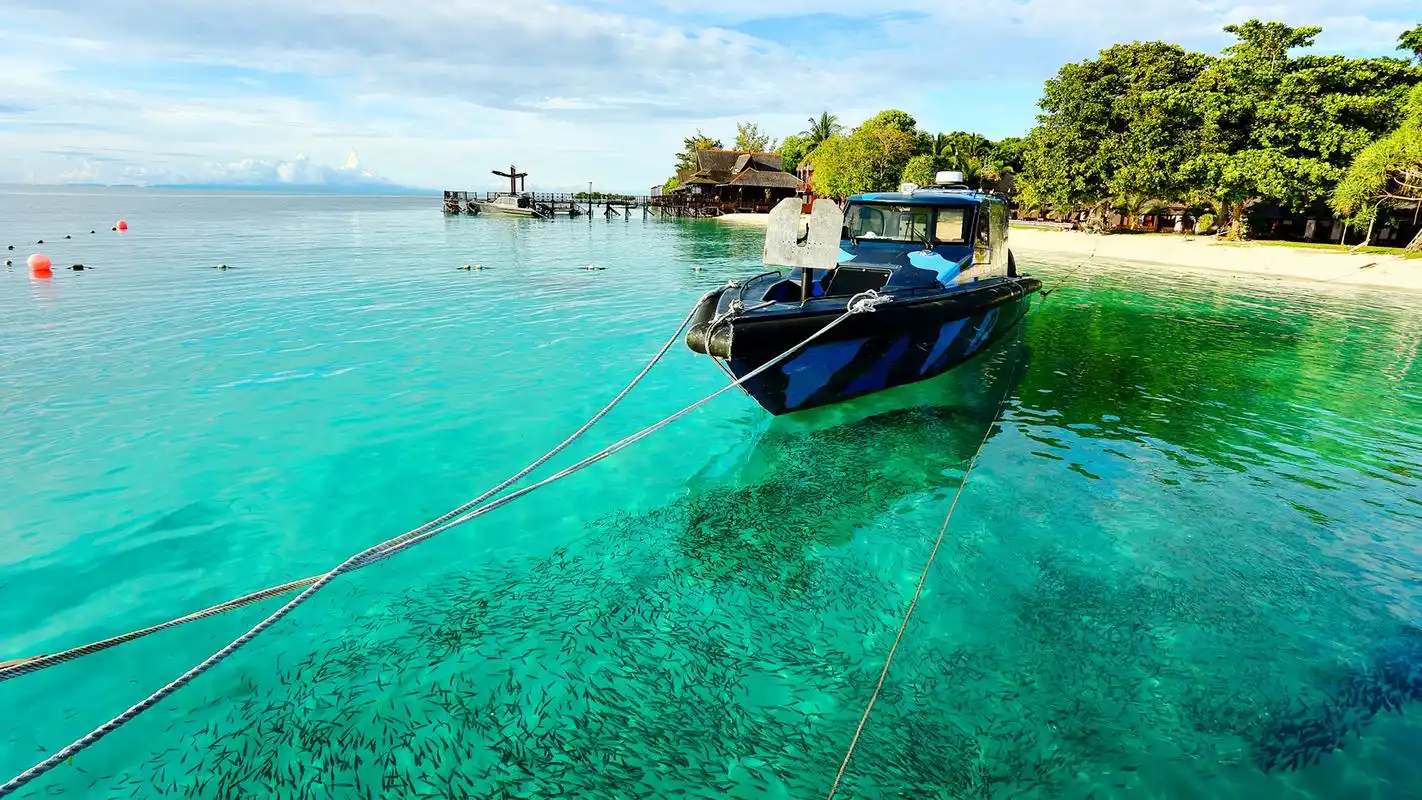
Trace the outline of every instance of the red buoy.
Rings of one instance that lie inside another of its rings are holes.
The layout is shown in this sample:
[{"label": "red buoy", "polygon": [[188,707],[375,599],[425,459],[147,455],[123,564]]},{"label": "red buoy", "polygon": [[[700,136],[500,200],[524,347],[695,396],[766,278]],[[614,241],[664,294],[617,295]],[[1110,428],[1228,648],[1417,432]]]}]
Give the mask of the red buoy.
[{"label": "red buoy", "polygon": [[128,228],[128,223],[124,220],[119,220],[116,225],[116,229],[120,231],[126,231]]},{"label": "red buoy", "polygon": [[32,277],[41,278],[47,278],[52,277],[51,266],[51,261],[48,257],[41,253],[36,253],[29,256],[27,260],[27,264],[31,272]]}]

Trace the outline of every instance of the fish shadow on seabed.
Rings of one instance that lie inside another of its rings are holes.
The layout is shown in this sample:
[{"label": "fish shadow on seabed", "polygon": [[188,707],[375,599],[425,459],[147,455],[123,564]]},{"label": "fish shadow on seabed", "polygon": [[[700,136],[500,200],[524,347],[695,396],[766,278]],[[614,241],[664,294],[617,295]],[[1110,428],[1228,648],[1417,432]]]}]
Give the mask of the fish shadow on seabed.
[{"label": "fish shadow on seabed", "polygon": [[982,442],[997,434],[996,421],[1005,397],[1010,399],[1025,372],[1030,352],[1017,337],[1011,337],[982,356],[943,376],[843,404],[776,418],[761,435],[743,464],[729,476],[694,479],[691,494],[661,512],[675,514],[676,545],[684,560],[684,577],[715,582],[732,581],[775,595],[798,595],[808,587],[815,571],[814,548],[846,545],[856,532],[915,496],[952,489]]},{"label": "fish shadow on seabed", "polygon": [[1384,711],[1402,712],[1405,706],[1422,699],[1422,628],[1407,626],[1382,641],[1369,662],[1361,666],[1350,666],[1331,689],[1325,701],[1310,708],[1279,716],[1265,729],[1257,746],[1256,764],[1266,772],[1299,770],[1344,747],[1350,737],[1360,739],[1364,728]]}]

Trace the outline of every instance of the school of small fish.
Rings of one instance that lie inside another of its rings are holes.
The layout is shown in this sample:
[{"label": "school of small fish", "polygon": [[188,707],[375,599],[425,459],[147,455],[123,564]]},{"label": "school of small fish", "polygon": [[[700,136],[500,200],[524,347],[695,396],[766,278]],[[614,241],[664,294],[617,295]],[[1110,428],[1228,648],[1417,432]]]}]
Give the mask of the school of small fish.
[{"label": "school of small fish", "polygon": [[[314,647],[280,651],[281,628],[257,654],[223,666],[224,676],[181,695],[146,760],[110,776],[64,775],[23,797],[70,789],[85,797],[286,798],[795,798],[825,795],[870,694],[953,486],[986,423],[946,409],[913,409],[803,435],[765,435],[750,466],[731,478],[710,479],[665,506],[592,520],[582,540],[541,557],[480,564],[392,595],[372,586],[363,596],[384,599],[348,615],[349,625],[322,631]],[[1113,573],[1047,536],[1016,545],[1035,554],[1003,565],[987,526],[968,523],[950,540],[844,779],[842,798],[1142,797],[1153,781],[1187,772],[1202,783],[1222,769],[1298,770],[1339,748],[1374,716],[1422,697],[1422,634],[1403,630],[1368,663],[1303,696],[1267,659],[1229,659],[1234,652],[1266,653],[1289,636],[1241,597],[1156,570]],[[1319,598],[1280,571],[1253,576],[1248,589],[1270,602],[1300,607]],[[1046,511],[1022,509],[1046,526]]]}]

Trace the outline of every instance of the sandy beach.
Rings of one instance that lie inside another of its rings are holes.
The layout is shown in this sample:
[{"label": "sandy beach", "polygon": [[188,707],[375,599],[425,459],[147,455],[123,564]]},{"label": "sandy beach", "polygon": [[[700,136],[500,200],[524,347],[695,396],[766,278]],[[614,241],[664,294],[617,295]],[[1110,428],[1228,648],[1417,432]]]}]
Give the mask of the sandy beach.
[{"label": "sandy beach", "polygon": [[[1383,288],[1422,292],[1422,259],[1408,259],[1386,254],[1357,254],[1255,243],[1222,243],[1208,237],[1116,234],[1106,236],[1069,231],[1012,227],[1009,237],[1013,251],[1026,263],[1035,253],[1108,261],[1127,261],[1195,271],[1218,272],[1276,279]],[[725,224],[765,226],[766,214],[726,214],[717,219]]]},{"label": "sandy beach", "polygon": [[1357,254],[1255,243],[1222,243],[1208,237],[1185,237],[1150,235],[1100,235],[1069,231],[1041,230],[1013,227],[1009,235],[1012,249],[1026,262],[1036,253],[1064,255],[1103,260],[1136,262],[1196,270],[1231,273],[1271,278],[1406,290],[1422,292],[1422,259],[1408,259],[1386,254]]}]

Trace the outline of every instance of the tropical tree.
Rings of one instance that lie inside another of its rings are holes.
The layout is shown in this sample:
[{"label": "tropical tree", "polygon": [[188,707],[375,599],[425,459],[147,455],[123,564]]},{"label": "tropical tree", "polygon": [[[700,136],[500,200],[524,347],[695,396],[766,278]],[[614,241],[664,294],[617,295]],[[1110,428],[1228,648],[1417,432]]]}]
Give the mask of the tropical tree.
[{"label": "tropical tree", "polygon": [[743,151],[764,152],[774,152],[779,144],[766,132],[761,131],[756,123],[737,123],[737,135],[735,140],[734,149]]},{"label": "tropical tree", "polygon": [[901,177],[901,182],[912,183],[921,186],[930,185],[934,183],[941,164],[940,160],[936,155],[920,154],[911,157],[906,164]]},{"label": "tropical tree", "polygon": [[718,149],[722,147],[722,141],[704,135],[698,128],[695,135],[684,139],[683,149],[677,154],[675,166],[676,175],[679,179],[697,169],[697,151],[707,149]]},{"label": "tropical tree", "polygon": [[941,134],[935,137],[935,145],[939,148],[937,152],[944,169],[955,170],[963,173],[965,182],[972,186],[980,186],[984,178],[983,171],[987,165],[993,149],[992,142],[980,134],[960,131],[947,134]]},{"label": "tropical tree", "polygon": [[794,173],[810,151],[808,139],[798,135],[786,136],[778,151],[781,156],[782,170]]},{"label": "tropical tree", "polygon": [[890,190],[896,188],[917,148],[918,138],[913,117],[898,109],[882,112],[864,123],[846,136],[833,136],[820,143],[807,158],[814,167],[812,187],[816,195],[838,197],[861,192]]},{"label": "tropical tree", "polygon": [[[1397,130],[1367,147],[1360,152],[1333,193],[1330,204],[1337,213],[1356,222],[1371,221],[1384,204],[1409,205],[1422,210],[1422,84],[1412,90],[1408,105],[1408,117]],[[1419,231],[1406,248],[1410,250],[1422,250],[1422,231]]]},{"label": "tropical tree", "polygon": [[915,118],[906,112],[896,109],[891,109],[880,112],[862,124],[861,129],[869,127],[891,129],[904,133],[914,138],[914,145],[917,146],[918,138],[917,122]]},{"label": "tropical tree", "polygon": [[1399,37],[1399,44],[1397,49],[1410,52],[1420,65],[1422,62],[1422,23],[1403,33]]},{"label": "tropical tree", "polygon": [[1177,167],[1198,149],[1200,116],[1180,94],[1180,87],[1194,81],[1209,65],[1211,58],[1165,42],[1138,42],[1103,49],[1096,58],[1063,66],[1044,86],[1039,122],[1023,143],[1014,142],[1004,149],[1007,157],[1021,161],[1024,176],[1044,203],[1063,208],[1094,207],[1102,218],[1113,197],[1171,198],[1183,192]]},{"label": "tropical tree", "polygon": [[1186,162],[1181,173],[1190,184],[1212,197],[1228,214],[1230,239],[1244,238],[1244,212],[1251,204],[1267,201],[1302,210],[1330,193],[1357,152],[1398,126],[1407,91],[1422,80],[1422,70],[1395,58],[1351,59],[1340,56],[1289,55],[1292,49],[1310,47],[1321,29],[1253,20],[1225,28],[1239,39],[1194,82],[1179,93],[1178,99],[1201,114],[1200,153]]},{"label": "tropical tree", "polygon": [[806,152],[812,151],[825,141],[842,133],[843,127],[840,123],[838,117],[825,111],[817,118],[812,118],[808,120],[810,124],[809,128],[798,135],[808,141]]},{"label": "tropical tree", "polygon": [[992,144],[992,151],[988,161],[996,172],[1020,173],[1024,171],[1026,154],[1026,139],[1022,137],[1007,137]]}]

